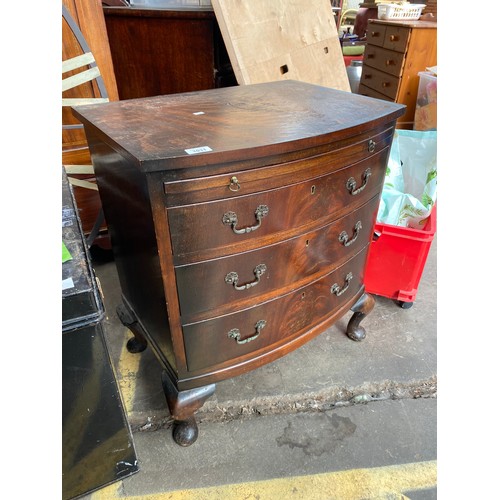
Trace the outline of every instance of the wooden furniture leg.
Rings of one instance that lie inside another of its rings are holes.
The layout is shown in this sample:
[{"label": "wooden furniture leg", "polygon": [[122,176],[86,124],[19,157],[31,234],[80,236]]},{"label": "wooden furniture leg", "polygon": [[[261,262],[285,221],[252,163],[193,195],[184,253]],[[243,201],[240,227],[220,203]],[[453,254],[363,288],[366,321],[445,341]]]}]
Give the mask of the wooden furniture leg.
[{"label": "wooden furniture leg", "polygon": [[147,341],[144,332],[135,315],[124,303],[117,306],[116,311],[119,318],[123,325],[130,329],[134,336],[127,341],[127,350],[131,353],[139,353],[145,350],[147,346]]},{"label": "wooden furniture leg", "polygon": [[194,415],[195,411],[202,407],[204,403],[215,392],[215,384],[212,384],[190,390],[178,391],[176,385],[165,369],[162,373],[162,384],[164,392],[170,412],[174,420],[173,435],[174,441],[181,446],[187,447],[195,442],[198,436],[198,427]]},{"label": "wooden furniture leg", "polygon": [[375,301],[370,294],[364,293],[351,309],[354,313],[349,322],[347,328],[347,336],[354,341],[362,341],[366,336],[366,332],[364,328],[360,326],[360,322],[374,309]]}]

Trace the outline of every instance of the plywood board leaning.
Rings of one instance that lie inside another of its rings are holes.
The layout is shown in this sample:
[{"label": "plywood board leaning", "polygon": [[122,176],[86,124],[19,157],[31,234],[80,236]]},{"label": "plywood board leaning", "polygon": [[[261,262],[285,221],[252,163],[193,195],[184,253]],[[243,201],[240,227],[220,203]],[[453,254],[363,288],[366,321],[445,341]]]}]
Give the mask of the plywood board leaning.
[{"label": "plywood board leaning", "polygon": [[211,0],[237,81],[241,85],[291,79],[351,92],[330,0]]}]

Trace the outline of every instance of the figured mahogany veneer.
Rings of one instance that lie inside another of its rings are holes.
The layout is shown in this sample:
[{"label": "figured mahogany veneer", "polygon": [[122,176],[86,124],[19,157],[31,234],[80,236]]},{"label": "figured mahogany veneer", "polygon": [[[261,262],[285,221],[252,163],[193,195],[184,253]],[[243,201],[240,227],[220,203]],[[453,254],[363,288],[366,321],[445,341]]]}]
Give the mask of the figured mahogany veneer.
[{"label": "figured mahogany veneer", "polygon": [[347,312],[353,311],[346,333],[353,340],[363,340],[366,331],[359,324],[372,309],[375,301],[364,292],[363,276],[396,120],[403,114],[405,106],[291,80],[140,99],[75,108],[74,113],[84,123],[115,256],[124,301],[117,311],[122,322],[135,334],[127,346],[131,352],[139,352],[150,345],[164,369],[162,383],[174,422],[174,440],[185,447],[198,437],[194,413],[213,392],[215,382],[247,372],[284,355],[313,338]]}]

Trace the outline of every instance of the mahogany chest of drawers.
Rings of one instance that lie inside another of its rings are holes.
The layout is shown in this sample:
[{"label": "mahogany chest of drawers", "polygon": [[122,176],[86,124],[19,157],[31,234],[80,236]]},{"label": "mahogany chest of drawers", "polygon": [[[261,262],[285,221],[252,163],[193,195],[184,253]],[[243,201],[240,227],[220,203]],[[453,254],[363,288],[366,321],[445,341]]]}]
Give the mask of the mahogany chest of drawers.
[{"label": "mahogany chest of drawers", "polygon": [[409,20],[369,20],[367,30],[367,42],[363,59],[363,65],[358,94],[389,100],[406,105],[406,112],[398,121],[398,128],[413,128],[415,109],[418,92],[419,80],[418,73],[429,67],[437,64],[437,22]]},{"label": "mahogany chest of drawers", "polygon": [[116,312],[134,334],[127,346],[131,352],[138,352],[150,345],[163,368],[162,382],[170,412],[174,419],[174,439],[178,444],[189,445],[198,437],[194,413],[214,391],[216,382],[248,371],[282,356],[313,338],[347,312],[353,310],[346,334],[356,341],[366,336],[360,322],[374,306],[373,298],[364,293],[363,278],[368,246],[371,239],[396,120],[405,111],[402,105],[291,80],[131,100],[74,108],[74,113],[84,124],[117,266],[123,302]]}]

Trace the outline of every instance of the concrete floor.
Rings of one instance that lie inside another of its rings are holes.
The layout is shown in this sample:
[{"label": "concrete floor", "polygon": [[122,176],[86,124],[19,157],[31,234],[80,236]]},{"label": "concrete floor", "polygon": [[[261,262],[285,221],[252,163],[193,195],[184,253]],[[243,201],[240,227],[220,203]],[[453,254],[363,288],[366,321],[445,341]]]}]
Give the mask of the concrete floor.
[{"label": "concrete floor", "polygon": [[181,448],[171,438],[171,420],[160,383],[161,368],[150,349],[134,355],[127,352],[124,346],[131,333],[118,321],[115,309],[121,297],[114,262],[93,263],[103,291],[106,314],[103,324],[109,350],[134,438],[140,472],[84,497],[93,500],[104,498],[194,498],[285,498],[324,499],[408,498],[415,500],[436,498],[436,396],[437,392],[436,305],[436,242],[434,238],[413,308],[403,309],[391,300],[377,296],[375,309],[363,322],[368,335],[363,342],[353,342],[344,334],[350,313],[315,339],[285,357],[252,372],[217,384],[215,393],[198,412],[199,438],[190,448]]}]

